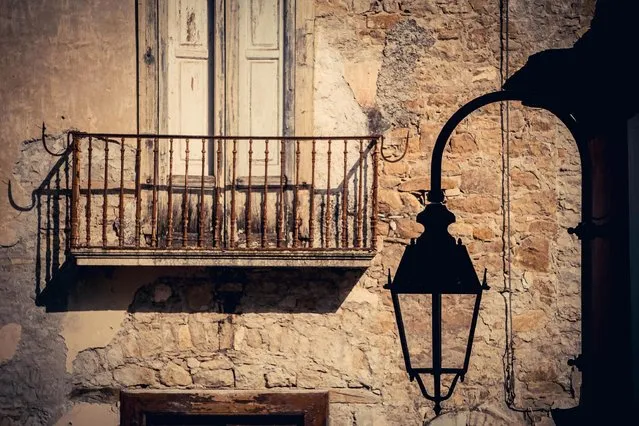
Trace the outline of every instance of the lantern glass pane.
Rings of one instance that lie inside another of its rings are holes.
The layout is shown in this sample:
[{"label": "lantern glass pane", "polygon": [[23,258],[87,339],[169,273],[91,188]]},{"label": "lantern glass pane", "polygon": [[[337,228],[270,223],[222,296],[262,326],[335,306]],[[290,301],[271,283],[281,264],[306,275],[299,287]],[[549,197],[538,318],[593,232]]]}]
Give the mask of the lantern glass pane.
[{"label": "lantern glass pane", "polygon": [[431,316],[432,308],[432,296],[429,294],[398,294],[410,358],[410,360],[413,368],[428,368],[432,367],[432,320]]},{"label": "lantern glass pane", "polygon": [[463,368],[465,359],[476,297],[478,297],[474,294],[446,294],[441,296],[442,304],[442,366],[445,368]]}]

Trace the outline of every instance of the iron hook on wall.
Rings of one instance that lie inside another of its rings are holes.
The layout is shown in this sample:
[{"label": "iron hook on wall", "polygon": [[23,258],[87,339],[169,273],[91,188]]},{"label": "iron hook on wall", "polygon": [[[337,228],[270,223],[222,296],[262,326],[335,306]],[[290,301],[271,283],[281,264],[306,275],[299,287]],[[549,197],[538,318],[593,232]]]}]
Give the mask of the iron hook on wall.
[{"label": "iron hook on wall", "polygon": [[[48,154],[54,157],[64,157],[70,152],[71,146],[70,138],[71,130],[63,132],[60,136],[66,134],[66,144],[64,148],[61,152],[55,152],[51,150],[47,144],[46,138],[52,135],[47,135],[45,122],[43,122],[41,129],[41,137],[39,140]],[[15,210],[23,212],[31,211],[36,205],[36,198],[38,193],[42,191],[44,185],[41,185],[31,192],[31,204],[27,206],[20,206],[15,200],[13,196],[11,179],[7,181],[8,191],[8,199],[10,204]],[[45,178],[45,182],[51,177],[51,173]],[[39,139],[33,139],[28,142],[37,142]],[[64,159],[59,159],[58,161],[64,161]]]}]

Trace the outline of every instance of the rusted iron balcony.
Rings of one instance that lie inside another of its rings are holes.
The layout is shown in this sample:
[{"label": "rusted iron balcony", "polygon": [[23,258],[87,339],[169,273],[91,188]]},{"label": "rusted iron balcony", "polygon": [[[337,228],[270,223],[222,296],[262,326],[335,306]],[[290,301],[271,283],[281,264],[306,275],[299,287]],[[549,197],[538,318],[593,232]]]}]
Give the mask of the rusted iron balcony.
[{"label": "rusted iron balcony", "polygon": [[299,266],[366,267],[376,250],[378,152],[380,137],[252,137],[110,134],[72,132],[72,166],[71,253],[79,265],[256,266]]}]

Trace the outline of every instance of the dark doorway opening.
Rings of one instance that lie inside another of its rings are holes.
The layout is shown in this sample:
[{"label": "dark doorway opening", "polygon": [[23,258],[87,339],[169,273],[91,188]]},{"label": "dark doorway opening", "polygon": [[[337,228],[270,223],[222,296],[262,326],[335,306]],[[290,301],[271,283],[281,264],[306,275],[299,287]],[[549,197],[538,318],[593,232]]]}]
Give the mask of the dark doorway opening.
[{"label": "dark doorway opening", "polygon": [[203,415],[165,414],[151,414],[146,416],[147,426],[304,426],[304,415]]},{"label": "dark doorway opening", "polygon": [[181,391],[169,390],[163,391],[135,390],[120,392],[120,426],[261,426],[326,426],[328,422],[328,393],[313,391],[284,391],[278,392],[240,391]]}]

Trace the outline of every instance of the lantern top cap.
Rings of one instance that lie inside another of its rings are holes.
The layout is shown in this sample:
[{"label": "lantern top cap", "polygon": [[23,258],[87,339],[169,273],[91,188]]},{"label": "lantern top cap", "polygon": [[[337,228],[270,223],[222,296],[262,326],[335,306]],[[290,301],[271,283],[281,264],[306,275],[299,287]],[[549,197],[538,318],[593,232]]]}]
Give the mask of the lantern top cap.
[{"label": "lantern top cap", "polygon": [[484,288],[478,278],[467,250],[460,240],[456,241],[449,233],[447,227],[455,221],[455,217],[443,204],[433,203],[426,206],[423,212],[419,214],[418,219],[425,227],[424,233],[407,247],[403,255],[393,280],[389,277],[388,288],[395,293],[414,294],[480,294]]}]

